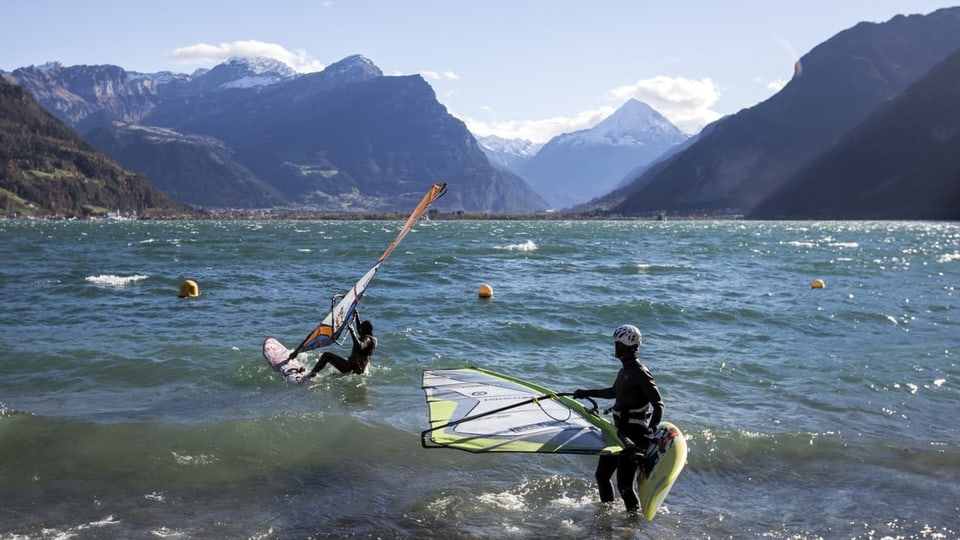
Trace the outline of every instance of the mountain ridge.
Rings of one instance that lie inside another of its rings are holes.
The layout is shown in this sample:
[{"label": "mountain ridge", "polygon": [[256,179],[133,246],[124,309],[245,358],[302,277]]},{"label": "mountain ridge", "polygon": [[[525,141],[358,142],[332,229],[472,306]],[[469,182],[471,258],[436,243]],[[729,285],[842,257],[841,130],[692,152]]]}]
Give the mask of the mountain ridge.
[{"label": "mountain ridge", "polygon": [[[895,98],[880,105],[864,121],[849,131],[826,152],[808,164],[783,187],[761,203],[747,216],[754,219],[939,219],[960,220],[960,116],[960,52],[960,48]],[[901,159],[902,154],[910,155],[912,159]]]},{"label": "mountain ridge", "polygon": [[[960,7],[939,9],[928,15],[897,16],[884,23],[860,23],[831,37],[802,57],[794,78],[777,94],[755,106],[726,117],[696,143],[661,167],[653,168],[634,181],[643,186],[623,201],[608,208],[615,214],[638,215],[663,211],[745,213],[786,183],[804,165],[826,150],[846,131],[865,119],[881,102],[892,98],[960,46]],[[601,199],[593,208],[601,208],[610,201]]]},{"label": "mountain ridge", "polygon": [[[150,76],[129,73],[116,66],[87,66],[53,69],[21,68],[2,76],[31,88],[43,106],[102,145],[102,149],[133,170],[150,171],[151,181],[161,189],[177,192],[184,202],[207,208],[219,191],[223,201],[240,207],[291,206],[324,211],[399,211],[426,187],[440,180],[449,183],[448,193],[436,207],[475,212],[535,212],[545,210],[548,204],[519,176],[492,166],[462,122],[450,115],[421,75],[386,76],[366,56],[351,55],[319,72],[293,75],[283,71],[267,77],[244,62],[232,61],[191,77]],[[155,141],[127,128],[135,124],[177,131],[179,150],[174,154],[162,148],[153,149],[156,155],[183,156],[160,167],[146,148]],[[186,184],[202,186],[212,174],[219,188],[185,191],[176,187]],[[192,135],[211,137],[230,150],[218,153]],[[237,194],[260,192],[257,196],[241,197]]]}]

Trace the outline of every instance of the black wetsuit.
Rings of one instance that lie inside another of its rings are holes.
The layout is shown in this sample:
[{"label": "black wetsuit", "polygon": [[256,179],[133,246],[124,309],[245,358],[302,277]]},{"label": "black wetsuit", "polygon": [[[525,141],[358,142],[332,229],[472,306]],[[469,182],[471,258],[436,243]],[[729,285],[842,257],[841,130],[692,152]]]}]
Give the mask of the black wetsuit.
[{"label": "black wetsuit", "polygon": [[313,377],[329,363],[335,367],[342,373],[351,373],[360,374],[364,373],[377,346],[377,338],[371,334],[357,335],[352,327],[348,327],[353,343],[349,358],[344,358],[334,353],[327,351],[321,355],[316,365],[306,378]]},{"label": "black wetsuit", "polygon": [[[655,431],[662,417],[664,407],[662,398],[652,374],[637,358],[621,358],[622,365],[612,387],[585,391],[586,396],[616,400],[613,407],[614,423],[622,440],[626,436],[633,444],[642,445],[646,440],[645,436]],[[602,502],[611,502],[614,498],[614,492],[611,480],[613,473],[617,471],[617,487],[628,510],[635,510],[639,508],[639,501],[635,488],[638,465],[631,455],[625,452],[617,455],[600,455],[596,471],[596,478]]]}]

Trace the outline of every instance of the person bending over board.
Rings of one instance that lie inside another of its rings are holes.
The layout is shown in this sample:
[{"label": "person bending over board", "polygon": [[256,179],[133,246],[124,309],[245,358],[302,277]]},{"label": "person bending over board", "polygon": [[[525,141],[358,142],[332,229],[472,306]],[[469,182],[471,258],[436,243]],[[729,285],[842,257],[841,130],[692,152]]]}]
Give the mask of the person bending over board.
[{"label": "person bending over board", "polygon": [[623,363],[612,386],[608,388],[587,390],[577,389],[572,396],[576,399],[591,397],[615,399],[612,410],[619,437],[627,445],[619,455],[600,455],[595,475],[601,501],[610,502],[614,500],[614,492],[611,480],[613,473],[617,471],[617,487],[628,511],[639,511],[639,500],[635,488],[639,467],[642,463],[644,454],[649,447],[662,417],[664,404],[652,373],[638,360],[638,350],[642,340],[640,330],[632,325],[622,325],[613,332],[614,355]]},{"label": "person bending over board", "polygon": [[342,373],[364,374],[378,343],[377,339],[373,334],[373,323],[369,320],[360,321],[358,310],[354,312],[355,324],[358,330],[354,330],[354,325],[348,325],[353,344],[350,355],[346,359],[332,352],[324,352],[313,369],[302,378],[305,380],[315,377],[328,363],[334,366]]}]

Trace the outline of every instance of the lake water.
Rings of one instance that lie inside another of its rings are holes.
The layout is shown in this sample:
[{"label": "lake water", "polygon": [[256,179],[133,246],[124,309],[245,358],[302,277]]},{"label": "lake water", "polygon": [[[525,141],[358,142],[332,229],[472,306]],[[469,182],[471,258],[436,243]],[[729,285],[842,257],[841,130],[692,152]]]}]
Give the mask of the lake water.
[{"label": "lake water", "polygon": [[[435,221],[421,222],[380,269],[359,309],[374,322],[380,343],[371,371],[361,378],[325,371],[311,387],[285,384],[269,369],[259,349],[268,335],[295,347],[329,309],[331,296],[348,288],[371,266],[402,225],[399,221],[214,221],[134,222],[0,221],[0,539],[57,538],[809,538],[958,538],[960,528],[960,224],[919,222],[565,221]],[[622,503],[600,504],[593,481],[594,456],[525,454],[482,455],[420,446],[420,432],[429,426],[420,377],[424,369],[480,365],[562,391],[609,386],[620,364],[612,355],[611,331],[623,322],[637,325],[645,334],[640,356],[656,377],[666,404],[665,417],[686,432],[689,461],[654,522],[625,513]],[[198,282],[200,297],[179,299],[178,287],[185,278]],[[477,298],[484,282],[495,290],[491,300]]]}]

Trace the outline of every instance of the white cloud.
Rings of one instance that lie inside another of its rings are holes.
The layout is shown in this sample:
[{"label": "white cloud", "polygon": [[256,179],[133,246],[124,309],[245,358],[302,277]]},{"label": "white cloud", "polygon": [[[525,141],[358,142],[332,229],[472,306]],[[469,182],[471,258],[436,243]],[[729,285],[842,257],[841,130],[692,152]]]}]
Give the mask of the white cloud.
[{"label": "white cloud", "polygon": [[704,126],[724,116],[712,108],[720,97],[720,91],[710,78],[697,80],[680,77],[657,76],[651,79],[645,79],[632,84],[615,88],[606,94],[618,104],[584,111],[574,116],[556,116],[539,120],[480,120],[462,117],[451,111],[465,123],[470,132],[481,137],[495,135],[509,139],[525,139],[535,142],[545,142],[560,134],[591,128],[610,115],[627,100],[633,98],[650,105],[681,130],[687,133],[698,133]]},{"label": "white cloud", "polygon": [[545,142],[556,135],[593,127],[611,114],[628,99],[633,98],[648,104],[684,132],[692,134],[699,132],[704,126],[722,117],[721,113],[712,109],[721,95],[717,85],[709,78],[695,80],[678,77],[660,76],[612,89],[607,96],[616,102],[616,106],[606,106],[584,111],[572,117],[560,116],[536,120],[488,121],[462,117],[451,111],[456,116],[460,117],[472,133],[479,136],[495,135],[506,138],[526,139],[535,142]]},{"label": "white cloud", "polygon": [[459,80],[459,76],[455,72],[451,71],[445,71],[441,72],[433,71],[421,71],[421,76],[428,80],[436,81],[447,80]]},{"label": "white cloud", "polygon": [[582,112],[573,117],[559,116],[536,120],[485,121],[460,117],[472,134],[480,136],[496,135],[507,139],[525,139],[534,142],[546,142],[556,135],[567,133],[592,127],[614,112],[616,107],[603,107]]},{"label": "white cloud", "polygon": [[196,67],[210,67],[224,62],[234,57],[267,57],[283,62],[299,73],[305,73],[321,71],[326,67],[303,50],[291,51],[280,45],[253,40],[245,40],[215,45],[200,43],[176,49],[168,56],[175,62]]},{"label": "white cloud", "polygon": [[775,80],[770,80],[766,82],[765,87],[769,90],[773,91],[774,93],[778,92],[784,88],[789,81],[782,79],[777,79]]},{"label": "white cloud", "polygon": [[686,133],[697,133],[707,124],[721,118],[722,114],[712,109],[720,97],[720,93],[716,84],[709,78],[696,80],[679,77],[658,76],[653,78],[641,80],[633,84],[619,87],[610,91],[610,95],[621,100],[633,98],[648,104]]}]

